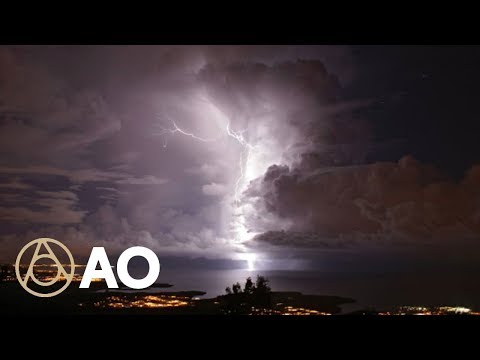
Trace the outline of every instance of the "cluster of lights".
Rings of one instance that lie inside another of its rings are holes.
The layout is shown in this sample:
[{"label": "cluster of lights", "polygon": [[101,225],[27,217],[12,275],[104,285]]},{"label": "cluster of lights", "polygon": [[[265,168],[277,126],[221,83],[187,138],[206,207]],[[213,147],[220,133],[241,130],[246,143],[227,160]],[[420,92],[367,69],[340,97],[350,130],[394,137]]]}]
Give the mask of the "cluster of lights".
[{"label": "cluster of lights", "polygon": [[[36,264],[32,266],[36,269],[34,270],[35,276],[39,281],[46,283],[54,280],[61,281],[66,281],[65,275],[61,274],[57,279],[58,268],[56,264],[50,265]],[[82,276],[78,273],[74,273],[72,280],[74,282],[79,282],[82,280]],[[17,280],[13,273],[13,269],[11,275],[7,276],[3,281],[15,281]],[[105,280],[101,278],[94,278],[90,281],[95,282],[102,282]],[[24,269],[27,268],[27,265],[20,265],[20,268]],[[68,264],[61,264],[65,268],[71,266]],[[85,267],[85,265],[75,265],[76,268],[81,267]]]},{"label": "cluster of lights", "polygon": [[172,308],[186,306],[190,305],[187,298],[174,296],[168,296],[146,295],[144,296],[136,296],[134,300],[129,299],[124,297],[116,296],[111,296],[102,301],[96,302],[93,304],[95,307],[124,309],[129,308]]},{"label": "cluster of lights", "polygon": [[459,306],[446,306],[434,307],[412,306],[400,306],[397,310],[393,311],[381,312],[377,315],[480,315],[480,312],[475,312],[468,308]]},{"label": "cluster of lights", "polygon": [[251,315],[288,315],[311,316],[309,315],[318,316],[331,315],[331,313],[322,312],[317,310],[310,309],[299,307],[287,306],[280,309],[276,309],[278,310],[272,309],[258,308],[252,307],[250,314]]},{"label": "cluster of lights", "polygon": [[325,315],[332,315],[329,313],[323,312],[316,310],[304,308],[300,307],[286,306],[282,312],[282,315],[318,315],[316,316]]},{"label": "cluster of lights", "polygon": [[[57,278],[56,276],[52,276],[51,273],[49,275],[37,276],[36,277],[39,281],[44,282],[46,283],[54,280],[61,281],[66,281],[65,275],[61,275]],[[72,279],[73,282],[81,282],[82,278],[83,277],[78,274],[74,274],[73,278]],[[93,278],[92,277],[91,282],[104,282],[104,278]],[[37,271],[34,272],[37,274]]]},{"label": "cluster of lights", "polygon": [[252,307],[251,312],[250,311],[249,315],[282,315],[281,311],[277,310],[261,308],[258,308]]},{"label": "cluster of lights", "polygon": [[10,274],[6,276],[2,281],[5,282],[10,282],[17,281],[17,279],[14,275],[10,275]]}]

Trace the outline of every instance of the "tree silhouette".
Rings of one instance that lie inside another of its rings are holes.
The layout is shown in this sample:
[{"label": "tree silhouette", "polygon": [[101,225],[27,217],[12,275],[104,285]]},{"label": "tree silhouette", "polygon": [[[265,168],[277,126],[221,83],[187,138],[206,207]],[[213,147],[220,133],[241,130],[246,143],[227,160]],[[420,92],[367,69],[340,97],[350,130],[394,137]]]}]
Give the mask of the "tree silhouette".
[{"label": "tree silhouette", "polygon": [[225,290],[226,294],[222,298],[222,306],[224,311],[228,314],[247,314],[251,313],[253,309],[264,309],[271,308],[271,289],[269,285],[269,280],[262,276],[257,275],[255,284],[250,277],[247,278],[242,292],[241,286],[238,282],[232,285],[232,288],[228,287]]},{"label": "tree silhouette", "polygon": [[233,290],[233,294],[240,294],[242,292],[241,287],[241,285],[237,282],[236,284],[233,284],[232,288]]},{"label": "tree silhouette", "polygon": [[253,294],[255,290],[255,286],[253,282],[250,277],[248,277],[245,284],[243,293],[244,292],[246,294]]},{"label": "tree silhouette", "polygon": [[271,292],[271,289],[269,285],[269,280],[262,276],[257,276],[256,285],[256,291],[259,293],[267,293]]}]

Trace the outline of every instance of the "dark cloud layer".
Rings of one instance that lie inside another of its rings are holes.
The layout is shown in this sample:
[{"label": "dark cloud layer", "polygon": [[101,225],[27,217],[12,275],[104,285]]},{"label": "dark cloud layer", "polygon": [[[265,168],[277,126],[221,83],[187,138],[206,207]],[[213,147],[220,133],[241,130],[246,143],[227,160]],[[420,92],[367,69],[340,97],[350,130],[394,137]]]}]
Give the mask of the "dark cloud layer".
[{"label": "dark cloud layer", "polygon": [[271,232],[258,236],[256,240],[281,245],[323,247],[365,244],[376,245],[396,245],[404,243],[418,244],[427,242],[436,243],[478,238],[480,234],[480,204],[479,200],[480,178],[480,167],[475,166],[469,170],[462,181],[458,183],[448,181],[433,166],[420,163],[410,156],[405,156],[396,163],[388,162],[346,167],[317,168],[303,162],[292,168],[274,165],[269,168],[264,177],[253,182],[247,192],[250,199],[263,206],[266,211],[289,221],[290,226],[281,233]]}]

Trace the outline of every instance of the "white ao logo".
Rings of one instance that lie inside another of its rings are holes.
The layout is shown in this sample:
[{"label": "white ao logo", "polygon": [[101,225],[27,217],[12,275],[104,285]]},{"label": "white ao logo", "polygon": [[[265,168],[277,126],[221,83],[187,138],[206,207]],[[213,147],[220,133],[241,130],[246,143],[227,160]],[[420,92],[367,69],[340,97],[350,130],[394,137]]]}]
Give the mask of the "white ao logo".
[{"label": "white ao logo", "polygon": [[[40,238],[32,241],[25,245],[20,251],[16,259],[15,268],[17,278],[22,287],[31,294],[40,297],[52,297],[57,295],[64,291],[70,284],[74,276],[75,270],[75,266],[72,254],[65,245],[55,239],[45,238]],[[157,280],[160,270],[160,264],[158,258],[154,252],[146,247],[136,246],[127,249],[122,253],[118,259],[116,268],[118,277],[122,283],[128,287],[135,289],[143,289],[149,287]],[[117,282],[104,247],[93,247],[83,275],[79,288],[89,288],[92,279],[105,279],[108,288],[118,288]],[[36,277],[34,269],[36,265],[37,261],[42,259],[50,259],[54,264],[57,269],[57,273],[51,280],[45,281],[41,281]],[[142,279],[136,279],[130,276],[128,269],[128,264],[131,258],[138,256],[145,258],[148,262],[149,268],[147,275]],[[27,270],[23,277],[20,270],[21,259],[25,252],[31,247],[36,245],[35,249]],[[47,287],[52,286],[63,278],[66,282],[61,287],[50,292],[41,292],[34,290],[29,286],[33,283],[43,287]],[[67,271],[52,249],[51,244],[56,245],[67,254],[69,271]],[[96,269],[97,265],[101,266],[99,270]]]}]

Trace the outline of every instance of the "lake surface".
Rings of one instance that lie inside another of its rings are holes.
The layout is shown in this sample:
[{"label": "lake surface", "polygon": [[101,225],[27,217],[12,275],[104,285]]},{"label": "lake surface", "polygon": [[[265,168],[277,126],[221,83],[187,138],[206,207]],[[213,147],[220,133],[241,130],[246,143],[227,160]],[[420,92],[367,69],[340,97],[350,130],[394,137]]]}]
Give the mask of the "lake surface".
[{"label": "lake surface", "polygon": [[[382,274],[370,273],[332,273],[300,271],[262,271],[258,274],[268,277],[273,291],[298,291],[306,294],[333,295],[352,298],[356,300],[356,304],[343,307],[349,310],[360,308],[373,307],[377,309],[388,309],[400,305],[460,305],[480,310],[480,283],[479,279],[466,273],[462,274],[442,273],[386,273]],[[239,270],[162,270],[159,277],[158,282],[167,282],[175,285],[167,291],[199,290],[207,292],[206,297],[214,297],[225,293],[225,288],[238,281],[243,285],[246,278],[250,276],[254,280],[257,275],[257,271]]]}]

